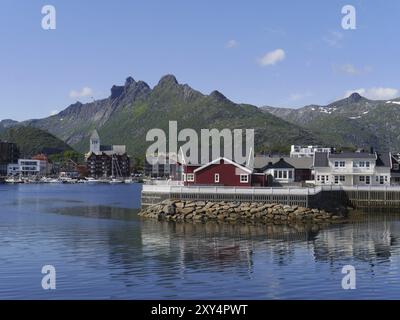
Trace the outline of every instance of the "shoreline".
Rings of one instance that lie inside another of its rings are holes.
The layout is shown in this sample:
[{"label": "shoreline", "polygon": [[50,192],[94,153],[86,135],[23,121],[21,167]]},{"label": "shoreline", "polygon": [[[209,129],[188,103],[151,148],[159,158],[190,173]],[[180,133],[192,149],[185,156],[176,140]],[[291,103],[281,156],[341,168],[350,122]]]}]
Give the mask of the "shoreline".
[{"label": "shoreline", "polygon": [[340,207],[336,208],[330,212],[323,209],[311,208],[307,208],[299,206],[293,206],[274,203],[229,201],[193,201],[171,200],[164,200],[161,203],[147,207],[138,213],[139,217],[160,220],[158,221],[195,222],[203,222],[212,221],[238,223],[255,222],[268,223],[272,222],[281,223],[306,223],[310,222],[315,223],[323,223],[340,222],[344,221],[346,217],[347,209]]}]

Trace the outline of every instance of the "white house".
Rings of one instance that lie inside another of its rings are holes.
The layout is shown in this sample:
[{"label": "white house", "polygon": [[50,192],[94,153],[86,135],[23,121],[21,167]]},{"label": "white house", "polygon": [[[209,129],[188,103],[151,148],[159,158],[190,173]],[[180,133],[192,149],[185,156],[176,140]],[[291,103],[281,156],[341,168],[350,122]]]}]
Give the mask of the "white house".
[{"label": "white house", "polygon": [[30,176],[45,174],[47,173],[47,165],[48,165],[47,161],[40,160],[26,159],[19,159],[17,164],[10,164],[8,165],[7,174],[15,176],[15,175]]},{"label": "white house", "polygon": [[342,185],[346,186],[363,185],[390,185],[392,162],[392,158],[390,153],[381,153],[383,154],[361,152],[335,153],[319,152],[315,153],[313,166],[316,185]]},{"label": "white house", "polygon": [[317,146],[307,146],[291,145],[290,157],[293,158],[309,157],[313,157],[316,152],[327,152],[327,153],[331,152],[332,148],[323,147]]}]

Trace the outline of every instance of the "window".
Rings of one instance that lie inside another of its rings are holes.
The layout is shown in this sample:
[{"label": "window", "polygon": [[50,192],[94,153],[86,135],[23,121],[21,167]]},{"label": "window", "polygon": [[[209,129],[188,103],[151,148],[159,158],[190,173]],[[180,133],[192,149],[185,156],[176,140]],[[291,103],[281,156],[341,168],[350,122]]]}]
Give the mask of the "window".
[{"label": "window", "polygon": [[190,182],[194,182],[194,174],[187,174],[187,181]]},{"label": "window", "polygon": [[293,171],[289,171],[288,174],[289,172],[289,179],[292,179],[293,177]]},{"label": "window", "polygon": [[369,185],[370,183],[370,176],[366,176],[366,184]]},{"label": "window", "polygon": [[278,173],[275,169],[274,171],[274,178],[275,178],[279,177],[278,176],[277,177]]},{"label": "window", "polygon": [[384,177],[382,176],[380,176],[380,181],[379,182],[380,184],[384,184]]},{"label": "window", "polygon": [[240,183],[248,183],[248,178],[249,176],[245,174],[241,174],[240,177]]},{"label": "window", "polygon": [[219,183],[220,181],[220,176],[217,172],[214,176],[214,181],[215,183]]},{"label": "window", "polygon": [[283,178],[286,179],[287,179],[287,171],[283,171]]},{"label": "window", "polygon": [[345,180],[345,176],[340,176],[340,180],[341,182],[345,182],[346,178]]},{"label": "window", "polygon": [[365,162],[364,161],[360,161],[359,163],[359,167],[365,167]]},{"label": "window", "polygon": [[395,170],[399,170],[399,164],[398,163],[394,163],[393,165],[393,169]]},{"label": "window", "polygon": [[340,162],[336,161],[335,160],[334,165],[336,168],[339,167],[339,163]]},{"label": "window", "polygon": [[317,181],[320,181],[320,175],[317,175]]},{"label": "window", "polygon": [[329,181],[329,176],[326,176],[326,181]]},{"label": "window", "polygon": [[334,179],[335,184],[338,184],[339,182],[339,177],[337,176],[335,176]]},{"label": "window", "polygon": [[345,161],[340,161],[339,166],[341,167],[345,167]]},{"label": "window", "polygon": [[359,181],[361,182],[365,182],[365,176],[359,176]]},{"label": "window", "polygon": [[282,176],[282,171],[278,171],[278,176],[281,180]]},{"label": "window", "polygon": [[385,176],[385,182],[389,181],[388,180],[388,176]]},{"label": "window", "polygon": [[370,162],[368,160],[366,163],[366,167],[369,168],[370,168]]}]

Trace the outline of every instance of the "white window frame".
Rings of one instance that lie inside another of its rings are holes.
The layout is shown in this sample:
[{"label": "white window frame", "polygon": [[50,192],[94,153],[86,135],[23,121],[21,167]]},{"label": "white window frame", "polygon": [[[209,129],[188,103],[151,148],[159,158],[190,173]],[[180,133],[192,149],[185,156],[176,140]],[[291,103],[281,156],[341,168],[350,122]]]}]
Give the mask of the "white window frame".
[{"label": "white window frame", "polygon": [[214,183],[219,183],[220,181],[220,177],[219,173],[215,173],[214,176]]},{"label": "white window frame", "polygon": [[[245,174],[240,174],[240,183],[248,183],[249,181],[249,175]],[[245,178],[245,180],[242,179]]]},{"label": "white window frame", "polygon": [[194,174],[192,173],[188,173],[186,177],[187,180],[185,181],[190,182],[194,182]]}]

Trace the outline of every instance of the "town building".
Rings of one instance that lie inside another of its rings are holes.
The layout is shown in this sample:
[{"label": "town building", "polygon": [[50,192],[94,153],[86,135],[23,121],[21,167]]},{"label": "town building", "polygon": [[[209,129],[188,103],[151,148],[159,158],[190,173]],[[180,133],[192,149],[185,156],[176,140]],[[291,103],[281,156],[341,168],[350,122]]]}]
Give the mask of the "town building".
[{"label": "town building", "polygon": [[255,158],[254,165],[255,169],[259,170],[267,175],[268,185],[292,184],[298,184],[313,179],[312,173],[313,159],[310,157],[298,157],[300,158],[284,157],[256,156]]},{"label": "town building", "polygon": [[291,145],[290,157],[293,158],[309,157],[313,157],[316,151],[317,152],[324,152],[328,153],[333,151],[333,149],[332,148],[317,146],[307,146]]},{"label": "town building", "polygon": [[16,144],[14,143],[7,142],[3,141],[0,140],[0,176],[3,176],[7,175],[8,165],[14,163],[15,165],[18,161],[18,160],[20,153],[18,148]]},{"label": "town building", "polygon": [[177,156],[171,156],[168,154],[161,154],[159,155],[147,155],[144,166],[144,172],[145,176],[149,177],[158,178],[163,178],[175,180],[182,180],[182,167],[179,161],[174,160]]},{"label": "town building", "polygon": [[222,157],[221,157],[203,165],[184,165],[183,179],[184,185],[188,186],[192,185],[203,186],[219,186],[242,187],[261,187],[266,186],[266,178],[265,174],[257,171],[245,165],[241,165],[232,160]]},{"label": "town building", "polygon": [[126,177],[130,176],[130,159],[126,152],[126,145],[110,145],[112,146],[101,145],[100,137],[97,131],[95,129],[90,138],[90,150],[86,157],[86,162],[88,174],[92,177]]},{"label": "town building", "polygon": [[382,185],[390,185],[391,181],[392,157],[390,153],[384,153],[352,152],[336,153],[319,152],[315,153],[313,166],[314,170],[315,185],[341,185],[345,186]]},{"label": "town building", "polygon": [[44,160],[30,159],[18,159],[18,163],[14,164],[10,164],[8,165],[7,174],[9,176],[39,176],[48,174],[48,162]]}]

